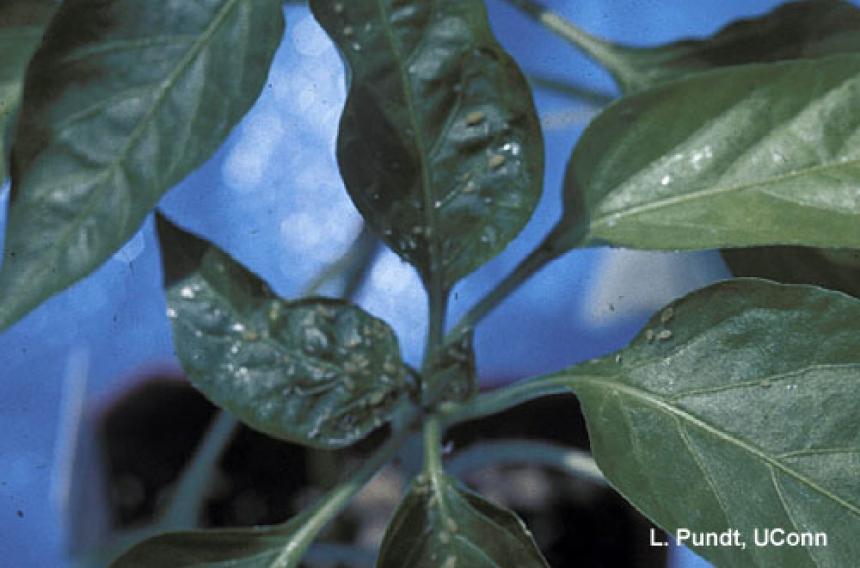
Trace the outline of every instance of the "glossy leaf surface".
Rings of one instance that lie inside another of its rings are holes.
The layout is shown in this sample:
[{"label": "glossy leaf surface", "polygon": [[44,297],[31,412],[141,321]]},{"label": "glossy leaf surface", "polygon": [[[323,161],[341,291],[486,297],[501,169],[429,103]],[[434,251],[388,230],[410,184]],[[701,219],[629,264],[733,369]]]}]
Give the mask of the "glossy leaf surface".
[{"label": "glossy leaf surface", "polygon": [[312,299],[290,302],[278,298],[265,283],[222,251],[178,229],[163,218],[159,220],[159,231],[165,263],[165,280],[177,354],[193,384],[217,405],[229,410],[248,425],[276,437],[323,448],[337,448],[352,444],[389,419],[406,392],[405,369],[394,332],[383,322],[342,300]]},{"label": "glossy leaf surface", "polygon": [[[696,551],[722,567],[814,566],[836,568],[852,565],[860,553],[860,431],[860,300],[812,287],[780,285],[761,280],[740,280],[715,285],[685,298],[657,314],[637,340],[619,354],[573,369],[567,375],[584,408],[595,458],[610,482],[637,507],[669,532],[685,527],[695,531],[739,530],[747,548],[699,547]],[[827,547],[755,546],[753,529],[778,528],[792,532],[825,532]]]},{"label": "glossy leaf surface", "polygon": [[364,2],[311,0],[313,13],[343,52],[351,70],[349,97],[341,122],[338,144],[339,167],[352,199],[370,225],[404,258],[416,266],[429,286],[443,290],[497,254],[525,226],[541,194],[543,168],[543,141],[528,85],[511,57],[498,45],[489,27],[483,1],[475,0],[375,0]]},{"label": "glossy leaf surface", "polygon": [[280,0],[210,0],[196,1],[79,0],[62,4],[29,68],[18,132],[13,151],[13,185],[5,259],[0,278],[0,330],[8,326],[50,296],[90,273],[133,235],[162,194],[210,156],[259,95],[284,28]]},{"label": "glossy leaf surface", "polygon": [[724,66],[807,58],[860,51],[860,9],[849,2],[837,0],[807,0],[785,3],[766,15],[732,23],[711,37],[699,40],[687,40],[649,48],[639,48],[609,44],[605,46],[621,62],[621,73],[616,76],[625,92],[635,92],[694,73]]},{"label": "glossy leaf surface", "polygon": [[301,515],[283,526],[240,529],[176,532],[157,536],[136,545],[111,564],[111,568],[226,568],[299,568],[301,557],[289,549],[294,534],[300,530],[305,519]]},{"label": "glossy leaf surface", "polygon": [[415,483],[399,507],[389,526],[381,547],[377,568],[459,568],[548,568],[526,527],[513,512],[495,505],[463,487],[453,478],[441,476],[436,484],[422,477]]},{"label": "glossy leaf surface", "polygon": [[843,292],[860,298],[860,250],[834,250],[797,247],[763,247],[748,249],[729,249],[722,252],[723,258],[735,276],[764,278],[784,283],[795,284],[808,284]]},{"label": "glossy leaf surface", "polygon": [[41,41],[43,31],[55,9],[56,4],[49,0],[6,0],[0,7],[0,183],[4,182],[7,176],[7,143],[11,121],[18,107],[26,69],[29,60]]},{"label": "glossy leaf surface", "polygon": [[571,160],[565,183],[565,215],[555,236],[558,248],[571,247],[584,232],[588,239],[633,248],[670,250],[722,248],[782,244],[828,247],[860,248],[860,55],[842,55],[822,59],[733,67],[696,75],[622,100],[608,108],[585,132]]}]

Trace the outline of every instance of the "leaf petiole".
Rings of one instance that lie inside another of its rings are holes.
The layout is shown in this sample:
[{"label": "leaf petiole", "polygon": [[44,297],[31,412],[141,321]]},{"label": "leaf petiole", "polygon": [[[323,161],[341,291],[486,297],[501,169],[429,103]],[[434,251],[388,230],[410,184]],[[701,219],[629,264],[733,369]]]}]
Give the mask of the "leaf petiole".
[{"label": "leaf petiole", "polygon": [[591,456],[586,452],[550,443],[527,440],[504,440],[476,444],[456,454],[448,463],[448,471],[451,475],[460,476],[489,467],[510,464],[527,464],[551,468],[579,479],[583,479],[600,484],[606,484],[605,479]]},{"label": "leaf petiole", "polygon": [[[353,498],[373,477],[378,471],[394,458],[401,446],[411,434],[411,428],[403,428],[393,432],[392,436],[365,461],[360,468],[328,493],[308,512],[308,517],[300,530],[294,533],[289,546],[285,548],[282,557],[286,559],[301,558],[322,530],[338,515],[343,511]],[[409,404],[401,408],[400,414],[394,422],[401,424],[414,424],[421,412]]]},{"label": "leaf petiole", "polygon": [[559,14],[545,7],[534,0],[505,0],[510,4],[523,12],[545,27],[576,47],[609,71],[623,87],[636,81],[636,70],[631,68],[629,64],[620,53],[624,48],[598,38],[584,31]]}]

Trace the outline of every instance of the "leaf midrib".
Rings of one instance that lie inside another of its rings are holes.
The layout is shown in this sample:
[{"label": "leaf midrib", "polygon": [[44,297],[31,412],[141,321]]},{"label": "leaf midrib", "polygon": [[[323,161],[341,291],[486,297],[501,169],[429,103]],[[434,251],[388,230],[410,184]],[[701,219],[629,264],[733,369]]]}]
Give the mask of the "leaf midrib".
[{"label": "leaf midrib", "polygon": [[841,506],[856,516],[860,519],[860,509],[824,488],[802,474],[790,468],[749,443],[723,432],[716,427],[682,409],[675,407],[663,399],[641,389],[619,382],[617,377],[603,377],[581,376],[572,375],[568,377],[569,387],[576,392],[580,385],[588,385],[598,388],[613,390],[619,395],[623,394],[639,400],[644,403],[675,418],[682,419],[721,440],[737,447],[772,467],[781,471]]},{"label": "leaf midrib", "polygon": [[[424,220],[426,225],[424,233],[432,235],[427,241],[430,259],[441,259],[437,235],[439,234],[432,190],[432,182],[427,162],[430,157],[424,131],[417,116],[417,107],[412,89],[408,71],[405,67],[404,54],[400,52],[400,47],[390,23],[390,14],[384,0],[375,0],[382,22],[381,26],[394,54],[395,64],[404,94],[408,118],[414,135],[414,139],[419,155],[421,177]],[[430,284],[438,293],[442,290],[441,271],[433,268],[434,262],[430,261],[429,272]],[[435,0],[430,0],[432,13],[430,19],[435,18],[436,4]]]},{"label": "leaf midrib", "polygon": [[860,166],[860,159],[852,159],[832,162],[798,170],[775,177],[746,184],[740,184],[732,186],[707,188],[685,193],[668,198],[608,213],[604,213],[592,223],[592,227],[611,227],[609,223],[610,218],[614,223],[621,219],[675,206],[698,199],[704,199],[711,197],[738,192],[742,192],[782,182],[797,177],[812,175],[829,168]]},{"label": "leaf midrib", "polygon": [[[62,233],[51,248],[53,254],[49,253],[46,257],[52,261],[43,263],[31,275],[32,280],[39,280],[52,269],[64,249],[60,244],[65,245],[72,234],[79,230],[101,202],[100,196],[111,187],[100,183],[115,171],[127,158],[132,148],[139,140],[152,117],[161,106],[167,93],[174,86],[180,76],[209,42],[227,17],[243,0],[227,0],[224,6],[214,17],[209,27],[204,30],[198,41],[193,44],[177,65],[175,69],[162,84],[150,108],[129,137],[128,141],[119,154],[101,173],[95,176],[91,183],[99,186],[89,198],[90,202],[73,221],[68,229]],[[7,323],[0,316],[0,327]]]}]

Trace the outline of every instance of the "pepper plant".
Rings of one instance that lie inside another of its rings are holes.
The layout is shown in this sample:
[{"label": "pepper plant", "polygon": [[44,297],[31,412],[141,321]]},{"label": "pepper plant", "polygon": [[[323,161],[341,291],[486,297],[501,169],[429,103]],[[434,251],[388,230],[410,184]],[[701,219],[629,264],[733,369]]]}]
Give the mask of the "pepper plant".
[{"label": "pepper plant", "polygon": [[[589,125],[570,157],[559,222],[538,248],[453,326],[445,320],[451,287],[502,251],[529,220],[543,188],[543,139],[527,79],[495,39],[482,0],[309,0],[312,13],[341,51],[349,78],[349,95],[340,123],[337,154],[342,180],[369,230],[419,272],[429,297],[425,362],[416,370],[403,363],[393,329],[349,301],[323,298],[282,299],[238,260],[159,214],[165,285],[177,354],[195,387],[242,422],[273,436],[318,448],[343,449],[384,427],[388,437],[361,467],[310,508],[279,526],[161,534],[136,545],[114,562],[115,567],[226,566],[295,567],[325,527],[384,464],[420,431],[425,463],[394,514],[378,555],[378,567],[538,567],[547,565],[523,523],[510,511],[487,501],[447,473],[442,447],[447,427],[484,417],[543,395],[576,394],[586,416],[595,461],[612,486],[666,531],[782,530],[827,533],[828,546],[697,547],[697,552],[721,566],[849,567],[860,557],[860,304],[858,293],[860,233],[860,10],[848,2],[821,0],[787,3],[768,15],[732,24],[710,38],[641,49],[597,39],[531,0],[507,0],[606,66],[623,93]],[[89,275],[137,231],[165,192],[206,161],[259,95],[284,29],[282,0],[7,0],[0,9],[2,123],[11,142],[11,201],[0,284],[0,328],[5,330],[46,299]],[[667,306],[619,353],[478,395],[472,337],[484,317],[536,271],[569,251],[606,245],[656,251],[723,249],[732,266],[748,276],[715,284]]]}]

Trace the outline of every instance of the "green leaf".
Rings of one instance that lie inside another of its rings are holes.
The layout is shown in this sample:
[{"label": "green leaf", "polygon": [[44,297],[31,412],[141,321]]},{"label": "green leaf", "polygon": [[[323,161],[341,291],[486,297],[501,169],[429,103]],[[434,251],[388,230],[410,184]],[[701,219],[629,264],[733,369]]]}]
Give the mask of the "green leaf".
[{"label": "green leaf", "polygon": [[850,53],[860,51],[860,9],[848,2],[836,0],[809,0],[783,4],[770,13],[760,17],[734,22],[709,38],[698,40],[685,40],[655,47],[643,48],[609,44],[603,45],[613,56],[619,68],[615,74],[623,90],[628,93],[640,91],[694,73],[718,67],[751,63],[819,57],[841,53]]},{"label": "green leaf", "polygon": [[256,100],[283,32],[281,0],[202,0],[197,2],[117,0],[79,0],[62,4],[29,68],[13,157],[14,171],[5,260],[0,277],[0,330],[5,329],[41,302],[92,272],[136,232],[161,195],[207,159]]},{"label": "green leaf", "polygon": [[26,67],[33,53],[40,43],[44,29],[55,9],[56,5],[52,0],[7,0],[0,7],[0,184],[6,181],[7,173],[7,141],[8,131],[19,103]]},{"label": "green leaf", "polygon": [[[724,531],[738,528],[747,548],[696,547],[697,552],[722,567],[842,567],[855,565],[860,549],[860,413],[860,300],[812,287],[780,285],[761,280],[733,280],[695,293],[658,313],[638,338],[620,353],[563,373],[580,399],[587,420],[593,452],[603,474],[628,499],[665,530]],[[756,547],[753,540],[755,528],[827,533],[827,547]]]},{"label": "green leaf", "polygon": [[162,217],[158,220],[165,267],[165,283],[168,290],[168,314],[173,321],[174,341],[178,357],[194,385],[213,401],[253,427],[272,436],[322,448],[339,448],[353,443],[390,419],[406,392],[406,373],[395,334],[384,322],[343,301],[319,298],[290,302],[278,298],[265,283],[220,250],[178,229]]},{"label": "green leaf", "polygon": [[405,259],[416,266],[431,290],[444,290],[497,254],[526,224],[540,197],[543,171],[543,141],[527,82],[509,55],[498,45],[490,30],[482,0],[374,0],[363,2],[311,0],[312,11],[343,52],[352,72],[349,98],[341,122],[338,146],[340,169],[352,199],[370,225]]},{"label": "green leaf", "polygon": [[802,60],[771,64],[732,67],[703,73],[624,99],[608,108],[585,132],[570,162],[565,183],[565,214],[553,237],[556,249],[565,250],[585,239],[626,247],[663,250],[724,248],[776,244],[860,248],[860,199],[857,191],[860,175],[860,55],[840,55],[814,61]]},{"label": "green leaf", "polygon": [[734,275],[745,277],[758,277],[793,284],[809,284],[843,292],[860,298],[860,251],[839,249],[835,250],[794,247],[763,247],[748,249],[729,249],[722,252],[723,257]]},{"label": "green leaf", "polygon": [[290,546],[306,520],[303,514],[282,526],[181,532],[164,534],[149,539],[133,547],[111,564],[111,568],[227,568],[298,568],[302,557]]},{"label": "green leaf", "polygon": [[442,474],[433,481],[422,476],[413,485],[399,507],[388,528],[381,547],[378,568],[500,568],[548,568],[546,563],[526,527],[513,512],[490,503],[464,487],[454,479]]}]

